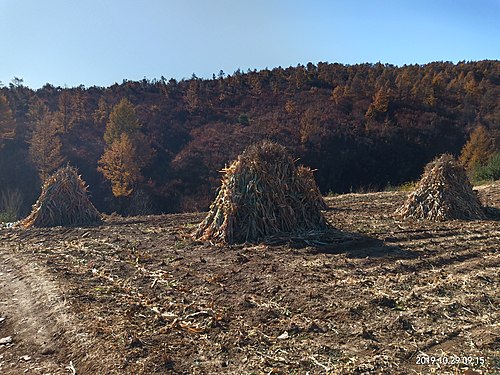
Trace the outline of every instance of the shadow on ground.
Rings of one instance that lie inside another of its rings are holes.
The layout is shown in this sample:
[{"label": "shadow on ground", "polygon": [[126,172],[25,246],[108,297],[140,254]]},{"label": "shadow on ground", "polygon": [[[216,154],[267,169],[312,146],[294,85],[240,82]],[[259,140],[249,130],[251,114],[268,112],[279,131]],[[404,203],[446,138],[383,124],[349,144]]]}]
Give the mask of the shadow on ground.
[{"label": "shadow on ground", "polygon": [[410,259],[418,257],[417,253],[407,250],[403,250],[399,246],[391,245],[387,245],[383,240],[363,234],[333,229],[322,231],[315,231],[303,233],[299,235],[282,236],[278,236],[268,239],[265,243],[269,245],[281,245],[286,244],[292,248],[308,248],[308,253],[315,254],[321,253],[326,254],[340,254],[344,253],[350,258],[364,258],[368,257],[377,258],[388,257],[400,259]]}]

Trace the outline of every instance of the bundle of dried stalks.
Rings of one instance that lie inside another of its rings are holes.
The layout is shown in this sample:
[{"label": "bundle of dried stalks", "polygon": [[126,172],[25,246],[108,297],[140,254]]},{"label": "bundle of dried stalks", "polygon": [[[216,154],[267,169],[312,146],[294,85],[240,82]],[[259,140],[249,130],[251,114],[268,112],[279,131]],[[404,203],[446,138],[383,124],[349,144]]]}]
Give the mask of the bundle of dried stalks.
[{"label": "bundle of dried stalks", "polygon": [[265,141],[248,147],[231,165],[223,170],[224,174],[221,187],[216,198],[210,207],[210,212],[194,234],[195,238],[228,244],[234,243],[255,242],[271,236],[286,233],[297,233],[328,228],[327,223],[319,208],[318,199],[315,195],[318,188],[310,189],[315,185],[315,181],[304,181],[313,174],[304,170],[299,174],[291,157],[283,146],[269,141]]},{"label": "bundle of dried stalks", "polygon": [[329,208],[323,197],[315,181],[313,170],[308,167],[301,165],[297,167],[297,175],[300,181],[303,185],[303,189],[305,192],[307,200],[316,202],[317,206],[320,210],[325,210]]},{"label": "bundle of dried stalks", "polygon": [[32,212],[20,223],[25,227],[80,226],[97,224],[101,222],[101,218],[100,214],[87,197],[87,188],[84,182],[73,167],[67,166],[58,170],[45,181],[43,185],[41,194],[37,202],[33,205]]},{"label": "bundle of dried stalks", "polygon": [[473,190],[463,167],[456,161],[454,157],[448,154],[444,154],[428,164],[421,179],[414,190],[408,197],[403,206],[396,211],[396,216],[403,219],[426,219],[436,221],[441,221],[457,219],[467,219],[472,220],[485,218],[485,214],[477,195]]}]

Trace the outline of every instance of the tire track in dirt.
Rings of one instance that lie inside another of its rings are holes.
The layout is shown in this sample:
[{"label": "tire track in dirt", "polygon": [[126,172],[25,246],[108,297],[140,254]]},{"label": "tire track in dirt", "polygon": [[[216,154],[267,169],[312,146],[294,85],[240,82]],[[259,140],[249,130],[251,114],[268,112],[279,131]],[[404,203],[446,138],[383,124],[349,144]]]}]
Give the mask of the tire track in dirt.
[{"label": "tire track in dirt", "polygon": [[38,374],[68,374],[71,368],[73,354],[69,348],[67,337],[77,337],[81,339],[83,335],[78,335],[59,288],[37,263],[16,259],[12,252],[4,248],[0,248],[0,317],[6,318],[0,326],[0,337],[12,337],[12,344],[0,346],[0,374],[17,374],[21,373]]}]

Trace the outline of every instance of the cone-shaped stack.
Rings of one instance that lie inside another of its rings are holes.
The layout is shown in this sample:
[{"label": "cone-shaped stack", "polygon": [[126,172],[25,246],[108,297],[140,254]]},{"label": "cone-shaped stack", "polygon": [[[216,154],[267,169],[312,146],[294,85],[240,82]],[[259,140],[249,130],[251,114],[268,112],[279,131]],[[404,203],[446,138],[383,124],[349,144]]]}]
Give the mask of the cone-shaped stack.
[{"label": "cone-shaped stack", "polygon": [[67,166],[58,170],[45,181],[43,185],[41,195],[33,206],[31,214],[20,223],[25,227],[81,226],[97,224],[101,222],[101,215],[90,201],[87,195],[87,189],[85,184],[74,168]]},{"label": "cone-shaped stack", "polygon": [[221,187],[216,198],[210,207],[210,211],[195,233],[196,238],[227,244],[249,242],[256,242],[272,235],[327,229],[328,225],[320,210],[319,204],[310,187],[315,185],[314,181],[304,181],[304,179],[312,177],[312,173],[298,173],[293,160],[284,147],[273,142],[265,141],[248,147],[229,167],[225,169]]},{"label": "cone-shaped stack", "polygon": [[444,154],[428,164],[421,179],[418,183],[415,189],[408,197],[403,206],[396,211],[396,216],[403,219],[426,219],[436,221],[441,221],[457,219],[464,219],[468,220],[481,219],[485,219],[485,214],[480,202],[470,183],[463,167],[458,163],[454,157],[448,154]]}]

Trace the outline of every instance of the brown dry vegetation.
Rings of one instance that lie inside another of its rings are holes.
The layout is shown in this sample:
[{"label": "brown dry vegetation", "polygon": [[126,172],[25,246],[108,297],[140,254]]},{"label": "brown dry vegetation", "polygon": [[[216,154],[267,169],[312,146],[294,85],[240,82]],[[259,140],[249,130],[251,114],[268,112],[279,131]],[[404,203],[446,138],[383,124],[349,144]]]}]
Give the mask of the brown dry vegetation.
[{"label": "brown dry vegetation", "polygon": [[[405,193],[384,193],[340,195],[326,199],[331,209],[325,213],[332,225],[345,233],[344,239],[336,245],[316,247],[297,241],[283,245],[243,245],[223,247],[193,241],[189,236],[205,214],[186,214],[129,218],[107,217],[102,227],[64,228],[0,229],[0,319],[0,338],[12,336],[12,344],[0,345],[0,374],[166,374],[345,374],[350,373],[439,374],[474,373],[491,374],[500,372],[499,222],[495,220],[433,222],[423,221],[395,221],[391,215],[404,201]],[[484,357],[484,365],[416,365],[423,354],[451,360],[451,356]],[[479,189],[480,198],[489,206],[500,208],[500,186],[499,182]]]},{"label": "brown dry vegetation", "polygon": [[[38,172],[49,173],[64,160],[77,167],[91,188],[92,200],[99,211],[109,213],[116,211],[124,214],[169,213],[207,209],[220,182],[220,170],[251,144],[268,138],[282,144],[305,165],[317,170],[315,177],[322,192],[346,192],[362,189],[376,189],[418,179],[425,164],[443,152],[458,155],[474,128],[481,126],[485,132],[466,147],[464,163],[486,162],[491,152],[500,148],[500,129],[498,99],[500,95],[500,60],[485,60],[474,62],[439,62],[398,66],[382,63],[347,65],[325,62],[244,72],[238,71],[212,79],[154,80],[127,81],[107,87],[86,87],[62,88],[48,84],[34,91],[17,80],[6,87],[0,87],[0,95],[6,98],[0,105],[0,154],[0,185],[3,191],[19,191],[23,199],[19,216],[25,216],[39,193]],[[132,124],[126,132],[132,138],[111,147],[115,131],[106,131],[106,123],[113,124],[117,118],[112,113],[121,107]],[[115,198],[104,174],[126,185],[115,187],[115,194],[127,193],[137,182],[135,193],[152,201],[154,210],[137,210],[137,195],[127,200]],[[134,178],[121,181],[109,164],[126,169]],[[135,108],[118,104],[126,98]],[[99,159],[103,174],[97,170]],[[147,145],[155,151],[151,157]]]}]

